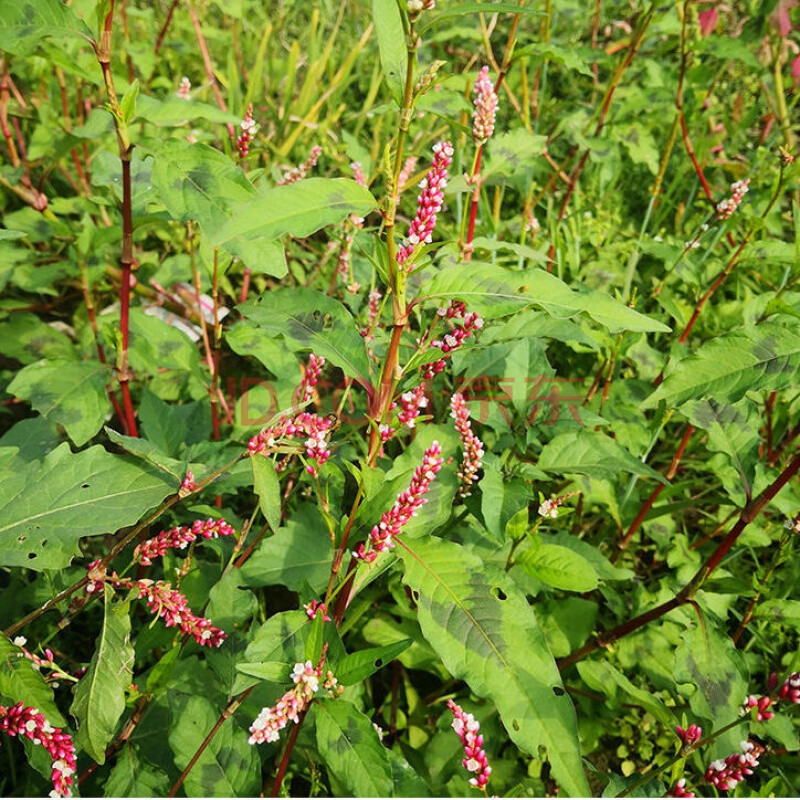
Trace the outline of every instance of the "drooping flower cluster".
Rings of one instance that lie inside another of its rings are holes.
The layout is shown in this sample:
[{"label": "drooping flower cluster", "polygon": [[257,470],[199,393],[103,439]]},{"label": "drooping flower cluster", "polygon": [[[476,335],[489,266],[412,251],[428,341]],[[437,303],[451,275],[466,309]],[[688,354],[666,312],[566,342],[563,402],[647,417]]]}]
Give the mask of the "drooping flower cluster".
[{"label": "drooping flower cluster", "polygon": [[398,421],[410,429],[414,428],[421,409],[427,408],[428,401],[425,395],[425,388],[423,384],[420,384],[411,391],[406,392],[401,395],[399,399],[401,410],[398,414]]},{"label": "drooping flower cluster", "polygon": [[337,266],[336,270],[337,274],[346,286],[350,281],[351,273],[351,263],[353,238],[350,234],[346,234],[341,244],[337,258]]},{"label": "drooping flower cluster", "polygon": [[761,722],[767,721],[771,719],[775,716],[774,712],[768,710],[772,703],[770,697],[766,696],[757,697],[754,695],[748,695],[745,699],[740,709],[740,716],[749,713],[752,709],[756,709],[756,721]]},{"label": "drooping flower cluster", "polygon": [[485,143],[491,136],[494,130],[498,97],[495,91],[493,82],[489,76],[489,66],[483,66],[474,85],[473,138],[477,144]]},{"label": "drooping flower cluster", "polygon": [[470,412],[465,402],[463,395],[455,392],[451,399],[451,416],[455,421],[455,426],[463,446],[463,456],[458,475],[461,484],[459,491],[462,496],[470,495],[471,486],[477,479],[477,474],[481,466],[484,453],[483,443],[471,429]]},{"label": "drooping flower cluster", "polygon": [[779,690],[779,699],[794,704],[800,704],[800,672],[791,673]]},{"label": "drooping flower cluster", "polygon": [[[302,412],[292,417],[282,417],[273,425],[251,438],[248,444],[248,449],[251,454],[268,454],[278,448],[280,439],[290,439],[306,437],[304,444],[306,457],[315,462],[321,467],[330,456],[327,438],[328,434],[334,423],[333,419],[306,412]],[[314,468],[309,465],[308,469],[313,474]]]},{"label": "drooping flower cluster", "polygon": [[361,334],[369,343],[374,337],[372,332],[375,326],[380,310],[380,302],[382,298],[381,292],[377,289],[372,289],[369,294],[367,325],[361,330]]},{"label": "drooping flower cluster", "polygon": [[312,620],[316,619],[318,613],[322,613],[324,622],[331,621],[331,619],[327,614],[327,607],[325,603],[315,599],[303,605],[308,617]]},{"label": "drooping flower cluster", "polygon": [[240,124],[241,129],[241,133],[238,138],[235,145],[240,158],[245,158],[249,153],[249,146],[257,129],[253,116],[253,104],[249,104],[245,115]]},{"label": "drooping flower cluster", "polygon": [[[159,618],[163,619],[166,627],[178,626],[182,633],[189,635],[200,645],[219,647],[226,637],[225,632],[215,626],[207,619],[194,614],[189,607],[185,596],[172,588],[170,583],[148,579],[134,580],[120,577],[114,572],[107,574],[101,560],[97,559],[89,564],[87,570],[88,581],[84,591],[88,594],[96,593],[107,583],[114,587],[136,591],[139,598],[145,598],[149,609]],[[150,556],[158,555],[155,548]]]},{"label": "drooping flower cluster", "polygon": [[426,502],[425,496],[442,465],[441,446],[435,440],[425,451],[422,464],[415,469],[409,487],[399,494],[392,508],[383,514],[380,522],[372,528],[369,538],[369,546],[362,542],[353,553],[353,557],[369,562],[375,561],[379,553],[385,552],[394,546],[393,538],[401,534],[403,528]]},{"label": "drooping flower cluster", "polygon": [[408,156],[405,160],[398,177],[398,197],[405,185],[409,180],[417,164],[418,160],[417,156]]},{"label": "drooping flower cluster", "polygon": [[446,357],[437,361],[426,364],[423,369],[423,377],[430,378],[444,370],[447,358],[469,338],[483,327],[483,319],[475,312],[467,312],[465,304],[459,301],[451,301],[449,305],[438,309],[438,317],[449,320],[453,326],[450,332],[440,339],[431,342],[432,346],[442,350]]},{"label": "drooping flower cluster", "polygon": [[756,743],[748,740],[740,743],[741,752],[733,754],[724,759],[716,760],[710,764],[704,776],[706,781],[722,791],[732,791],[740,781],[753,774],[754,769],[759,765],[759,757],[764,752],[764,748]]},{"label": "drooping flower cluster", "polygon": [[480,726],[472,714],[465,713],[461,707],[452,700],[448,700],[447,705],[454,715],[452,726],[454,730],[458,735],[464,748],[465,757],[462,761],[464,768],[476,776],[468,779],[471,786],[481,789],[485,786],[492,771],[488,763],[485,752],[482,748],[484,737],[478,733]]},{"label": "drooping flower cluster", "polygon": [[306,178],[309,173],[316,165],[319,158],[322,153],[322,146],[315,145],[310,149],[308,157],[304,163],[285,172],[282,178],[278,183],[279,186],[290,184]]},{"label": "drooping flower cluster", "polygon": [[52,726],[38,709],[24,706],[22,702],[10,707],[0,706],[0,731],[4,731],[10,736],[24,736],[36,744],[43,746],[52,759],[52,769],[51,778],[53,785],[52,797],[70,797],[76,765],[75,750],[71,737],[60,729]]},{"label": "drooping flower cluster", "polygon": [[731,196],[722,200],[717,204],[716,209],[717,219],[721,221],[730,218],[742,201],[749,188],[749,179],[734,182],[730,186]]},{"label": "drooping flower cluster", "polygon": [[696,744],[702,737],[702,727],[692,724],[685,729],[678,725],[675,728],[677,734],[681,740],[684,746],[690,746]]},{"label": "drooping flower cluster", "polygon": [[222,519],[195,520],[191,526],[177,526],[143,542],[135,548],[133,556],[134,561],[143,565],[151,565],[154,558],[162,558],[170,548],[183,550],[197,539],[209,539],[232,535],[236,531]]},{"label": "drooping flower cluster", "polygon": [[418,197],[416,215],[410,226],[406,242],[397,252],[397,262],[402,265],[412,256],[418,246],[430,243],[438,214],[444,202],[444,190],[447,184],[447,170],[452,162],[454,150],[451,142],[437,142],[433,148],[434,155],[431,167],[420,185],[422,190]]},{"label": "drooping flower cluster", "polygon": [[191,82],[187,76],[183,76],[181,79],[178,91],[178,95],[181,99],[188,100],[190,99],[191,86]]},{"label": "drooping flower cluster", "polygon": [[182,633],[190,635],[200,646],[219,647],[226,638],[225,632],[213,625],[208,619],[195,615],[189,607],[185,596],[164,581],[116,579],[114,585],[137,591],[140,598],[145,598],[149,610],[163,620],[166,627],[178,626]]},{"label": "drooping flower cluster", "polygon": [[683,778],[677,781],[669,796],[680,798],[695,798],[695,793],[686,790],[686,780]]},{"label": "drooping flower cluster", "polygon": [[273,707],[264,707],[258,715],[250,728],[249,744],[258,744],[277,741],[280,733],[292,720],[296,725],[299,721],[299,715],[307,709],[314,696],[319,690],[321,669],[314,667],[310,661],[296,663],[291,676],[295,686],[284,694]]},{"label": "drooping flower cluster", "polygon": [[303,376],[299,384],[294,393],[294,400],[298,403],[303,403],[312,399],[321,373],[326,361],[324,357],[311,353]]}]

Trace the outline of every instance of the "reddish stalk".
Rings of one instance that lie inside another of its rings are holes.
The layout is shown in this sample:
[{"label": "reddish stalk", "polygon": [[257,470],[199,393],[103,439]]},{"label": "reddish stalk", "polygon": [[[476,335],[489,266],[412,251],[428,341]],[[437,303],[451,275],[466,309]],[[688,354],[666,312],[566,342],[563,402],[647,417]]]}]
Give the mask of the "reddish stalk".
[{"label": "reddish stalk", "polygon": [[213,727],[190,760],[186,767],[167,794],[168,798],[174,797],[193,768],[220,728],[231,716],[245,700],[254,687],[251,687],[246,690],[237,698],[230,701]]},{"label": "reddish stalk", "polygon": [[[632,522],[624,535],[617,545],[617,550],[611,555],[610,560],[614,563],[622,552],[628,546],[667,484],[659,483],[645,501],[636,517]],[[687,427],[665,475],[666,481],[671,481],[677,472],[681,458],[695,429],[690,423]]]},{"label": "reddish stalk", "polygon": [[766,446],[766,456],[768,464],[773,459],[773,418],[774,406],[777,394],[777,391],[771,391],[765,404]]},{"label": "reddish stalk", "polygon": [[[187,0],[186,5],[193,23],[207,78],[210,84],[218,105],[222,111],[227,111],[227,106],[217,83],[214,73],[213,67],[207,45],[202,32],[199,19],[190,2]],[[236,136],[233,124],[227,122],[226,126],[232,140],[235,140]]]},{"label": "reddish stalk", "polygon": [[173,0],[169,8],[164,22],[156,40],[154,50],[154,54],[157,56],[162,46],[173,17],[176,8],[181,0]]},{"label": "reddish stalk", "polygon": [[741,512],[739,518],[730,531],[710,555],[691,580],[671,599],[595,637],[580,648],[569,655],[556,661],[561,670],[581,660],[592,653],[635,631],[684,604],[692,602],[693,595],[720,563],[750,522],[752,522],[783,487],[800,469],[800,453],[798,453],[780,474],[759,496],[748,503]]}]

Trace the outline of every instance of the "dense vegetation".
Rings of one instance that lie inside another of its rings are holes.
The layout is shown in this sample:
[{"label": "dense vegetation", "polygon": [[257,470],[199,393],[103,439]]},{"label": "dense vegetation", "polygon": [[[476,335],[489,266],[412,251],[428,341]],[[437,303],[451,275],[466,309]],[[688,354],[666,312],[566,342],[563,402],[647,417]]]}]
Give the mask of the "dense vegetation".
[{"label": "dense vegetation", "polygon": [[800,176],[795,156],[800,78],[800,6],[791,0],[594,0],[298,2],[294,0],[0,0],[0,509],[0,792],[7,795],[186,796],[591,796],[795,796],[800,793],[799,734],[800,520]]}]

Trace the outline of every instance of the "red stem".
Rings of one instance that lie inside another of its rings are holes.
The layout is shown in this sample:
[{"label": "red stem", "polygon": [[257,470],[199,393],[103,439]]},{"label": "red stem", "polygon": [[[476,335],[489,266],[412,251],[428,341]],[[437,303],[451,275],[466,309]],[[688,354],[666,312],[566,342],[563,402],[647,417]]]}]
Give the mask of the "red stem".
[{"label": "red stem", "polygon": [[154,49],[154,54],[157,56],[162,45],[173,17],[174,12],[180,0],[173,0],[168,11],[163,25],[158,35]]}]

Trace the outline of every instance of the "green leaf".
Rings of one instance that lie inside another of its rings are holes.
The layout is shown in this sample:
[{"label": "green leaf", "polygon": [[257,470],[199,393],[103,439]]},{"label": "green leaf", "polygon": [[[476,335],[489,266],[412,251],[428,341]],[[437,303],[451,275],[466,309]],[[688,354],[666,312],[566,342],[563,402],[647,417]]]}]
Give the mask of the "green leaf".
[{"label": "green leaf", "polygon": [[0,634],[0,703],[7,706],[20,702],[26,706],[38,708],[52,725],[63,728],[66,723],[54,700],[53,690],[45,681],[42,675],[23,654],[21,650],[2,634]]},{"label": "green leaf", "polygon": [[[732,720],[737,717],[739,707],[748,693],[749,674],[743,657],[726,633],[718,630],[713,619],[705,615],[703,625],[691,628],[683,634],[681,645],[676,649],[673,672],[676,683],[690,685],[688,696],[693,713],[715,724],[717,720]],[[742,729],[735,728],[721,736],[714,743],[715,758],[738,750],[738,743],[742,737]]]},{"label": "green leaf", "polygon": [[99,764],[105,763],[105,750],[112,739],[125,708],[125,694],[130,685],[134,660],[134,650],[130,643],[131,624],[129,614],[129,602],[113,602],[114,590],[105,584],[103,624],[88,671],[75,687],[74,698],[70,711],[79,722],[76,743]]},{"label": "green leaf", "polygon": [[370,366],[364,341],[354,318],[341,303],[318,292],[303,288],[287,288],[264,293],[256,299],[238,307],[244,317],[262,333],[272,337],[282,336],[289,346],[296,350],[311,351],[325,358],[364,386],[369,386],[369,376]]},{"label": "green leaf", "polygon": [[424,19],[423,24],[418,27],[420,33],[436,25],[439,21],[454,17],[470,14],[484,13],[488,14],[495,13],[509,13],[525,15],[536,15],[544,13],[537,9],[521,7],[515,3],[507,2],[463,2],[451,8],[446,8],[435,15],[431,15],[427,24],[424,20],[428,18],[427,14]]},{"label": "green leaf", "polygon": [[280,525],[281,515],[281,504],[280,485],[275,468],[270,458],[256,454],[251,456],[254,483],[253,490],[259,498],[259,505],[264,516],[273,532],[277,532]]},{"label": "green leaf", "polygon": [[378,40],[381,64],[386,81],[393,98],[402,108],[405,83],[408,66],[408,55],[406,45],[406,37],[399,7],[397,0],[372,0],[372,17],[375,27]]},{"label": "green leaf", "polygon": [[78,36],[91,42],[90,31],[80,18],[66,5],[59,0],[0,0],[0,50],[19,55],[27,55],[33,51],[41,39],[48,37],[57,37]]},{"label": "green leaf", "polygon": [[591,564],[577,553],[567,548],[552,544],[542,544],[534,542],[514,560],[527,574],[552,587],[569,591],[591,591],[598,586],[598,576]]},{"label": "green leaf", "polygon": [[139,82],[136,78],[126,92],[120,104],[120,111],[124,124],[129,124],[135,115],[137,98],[139,93]]},{"label": "green leaf", "polygon": [[[260,771],[261,763],[257,748],[248,744],[248,733],[236,723],[232,716],[223,723],[188,774],[183,787],[187,797],[256,797],[261,790]],[[169,745],[173,753],[176,767],[181,771],[186,767],[216,723],[219,717],[219,710],[205,696],[179,694],[175,693],[170,698],[173,722],[168,733]]]},{"label": "green leaf", "polygon": [[420,288],[419,299],[458,299],[467,303],[469,307],[489,318],[508,315],[527,305],[538,305],[554,318],[569,318],[583,312],[612,332],[629,331],[669,331],[668,327],[631,309],[607,295],[587,288],[579,284],[572,288],[555,276],[539,268],[511,271],[501,267],[473,262],[466,268],[462,265],[447,268],[439,272]]},{"label": "green leaf", "polygon": [[139,757],[137,749],[129,745],[124,747],[118,755],[115,763],[108,776],[103,788],[105,797],[165,797],[170,787],[169,777],[164,772],[150,765]]},{"label": "green leaf", "polygon": [[74,346],[65,334],[49,325],[34,314],[24,313],[16,313],[8,319],[0,322],[0,337],[3,343],[3,354],[24,364],[30,364],[41,359],[51,359],[72,360],[75,356]]},{"label": "green leaf", "polygon": [[744,327],[705,342],[694,354],[681,361],[654,392],[641,404],[641,408],[654,408],[663,400],[669,408],[679,406],[689,400],[711,397],[718,403],[733,403],[741,399],[750,390],[776,390],[797,386],[800,367],[800,334],[795,323],[768,321],[754,327]]},{"label": "green leaf", "polygon": [[241,572],[244,583],[249,586],[283,585],[294,591],[301,590],[305,581],[315,590],[324,589],[329,573],[332,557],[330,540],[319,512],[311,505],[302,506],[284,527],[277,528],[272,536],[263,540],[242,567]]},{"label": "green leaf", "polygon": [[308,178],[288,185],[279,186],[260,192],[256,198],[236,208],[232,217],[213,232],[206,230],[212,243],[221,246],[227,251],[248,261],[248,254],[257,253],[263,242],[276,239],[287,234],[300,238],[308,236],[326,226],[339,223],[352,214],[364,217],[376,207],[375,200],[368,190],[349,179]]},{"label": "green leaf", "polygon": [[67,444],[62,444],[47,456],[42,463],[33,462],[0,484],[0,565],[21,566],[36,570],[65,568],[79,551],[77,542],[81,537],[107,534],[134,523],[146,512],[178,488],[178,482],[156,468],[127,457],[109,454],[98,445],[74,455]]},{"label": "green leaf", "polygon": [[20,371],[8,387],[9,393],[26,400],[50,422],[63,425],[73,442],[78,446],[85,444],[101,427],[111,407],[106,392],[106,384],[110,375],[108,367],[98,362],[84,362],[49,360],[31,364]]},{"label": "green leaf", "polygon": [[412,639],[404,639],[395,643],[381,647],[368,648],[349,654],[336,665],[335,673],[340,684],[345,686],[356,684],[378,671],[393,660],[408,648],[412,643]]},{"label": "green leaf", "polygon": [[761,441],[759,433],[760,422],[758,412],[753,403],[745,399],[735,404],[720,403],[712,398],[706,400],[690,401],[681,410],[695,427],[709,432],[707,448],[714,452],[723,452],[729,456],[739,476],[744,492],[739,499],[744,503],[752,494],[753,483],[755,476],[755,467],[759,460],[758,452]]},{"label": "green leaf", "polygon": [[350,703],[342,699],[329,700],[321,699],[314,706],[315,713],[317,745],[329,771],[340,784],[356,797],[388,797],[392,795],[393,784],[388,756],[370,720]]},{"label": "green leaf", "polygon": [[563,689],[559,673],[534,614],[525,597],[501,571],[487,566],[477,555],[456,544],[432,537],[414,541],[411,548],[406,541],[397,549],[405,568],[404,580],[418,598],[419,622],[424,636],[436,651],[454,678],[466,681],[478,696],[490,698],[495,704],[510,738],[528,753],[537,754],[540,746],[546,747],[555,778],[568,795],[588,796],[590,790],[582,769],[574,708]]},{"label": "green leaf", "polygon": [[612,665],[606,661],[584,661],[577,664],[578,670],[582,678],[590,688],[602,692],[612,700],[616,700],[617,690],[621,689],[624,695],[648,711],[666,727],[670,729],[675,725],[675,715],[650,691],[637,687],[628,678]]},{"label": "green leaf", "polygon": [[593,74],[588,64],[571,49],[563,48],[549,42],[543,42],[526,46],[515,51],[515,57],[531,56],[552,61],[559,64],[563,64],[567,69],[576,71],[592,78]]},{"label": "green leaf", "polygon": [[557,435],[542,449],[536,466],[541,470],[562,474],[581,474],[599,478],[612,478],[622,472],[651,477],[665,483],[664,477],[632,455],[613,439],[600,432],[582,429]]},{"label": "green leaf", "polygon": [[236,624],[251,619],[257,610],[258,604],[252,592],[243,587],[244,582],[239,568],[233,568],[222,577],[209,591],[209,602],[204,615],[213,621],[216,626],[228,631]]}]

